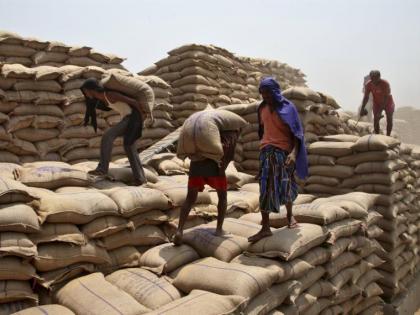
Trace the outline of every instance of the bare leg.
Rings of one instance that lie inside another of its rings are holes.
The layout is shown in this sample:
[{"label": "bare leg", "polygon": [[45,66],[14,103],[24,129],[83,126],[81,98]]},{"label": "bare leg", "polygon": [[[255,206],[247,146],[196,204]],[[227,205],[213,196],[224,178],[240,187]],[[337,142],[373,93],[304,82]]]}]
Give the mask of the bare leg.
[{"label": "bare leg", "polygon": [[194,204],[197,198],[198,192],[198,190],[194,188],[188,188],[188,191],[186,199],[181,209],[178,226],[177,232],[175,234],[173,238],[173,243],[176,245],[181,245],[182,243],[183,231],[184,226],[192,207]]},{"label": "bare leg", "polygon": [[271,236],[272,234],[269,223],[269,212],[263,211],[261,211],[262,219],[262,227],[260,231],[256,234],[248,238],[248,241],[252,243],[254,243],[260,240],[265,237]]},{"label": "bare leg", "polygon": [[293,228],[298,227],[298,223],[294,217],[292,212],[293,204],[292,202],[289,202],[285,204],[287,212],[288,228]]},{"label": "bare leg", "polygon": [[381,113],[376,114],[378,115],[374,115],[374,133],[376,134],[380,134],[380,121]]},{"label": "bare leg", "polygon": [[393,112],[386,112],[387,126],[387,136],[390,136],[393,128]]},{"label": "bare leg", "polygon": [[216,235],[219,236],[223,235],[223,224],[227,208],[227,192],[222,190],[217,190],[218,198],[218,213],[217,222]]}]

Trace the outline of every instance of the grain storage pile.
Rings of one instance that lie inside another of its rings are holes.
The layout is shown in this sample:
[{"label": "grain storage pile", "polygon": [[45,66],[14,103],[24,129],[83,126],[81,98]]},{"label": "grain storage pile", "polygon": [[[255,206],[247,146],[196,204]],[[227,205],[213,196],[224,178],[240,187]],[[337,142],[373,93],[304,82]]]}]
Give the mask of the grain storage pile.
[{"label": "grain storage pile", "polygon": [[251,102],[260,97],[254,93],[262,74],[268,74],[283,78],[287,77],[288,85],[304,85],[304,76],[300,71],[274,61],[257,61],[245,58],[240,58],[225,49],[214,46],[192,44],[185,45],[168,52],[169,56],[157,62],[152,66],[140,72],[141,75],[158,75],[173,87],[171,101],[175,108],[174,115],[179,125],[190,115],[195,112],[206,108],[208,104],[215,107]]},{"label": "grain storage pile", "polygon": [[[134,76],[127,71],[116,69],[106,70],[93,66],[82,67],[76,66],[66,66],[60,67],[42,66],[34,68],[29,68],[16,64],[5,64],[0,66],[0,126],[0,161],[4,162],[21,163],[43,160],[60,160],[73,163],[91,159],[98,159],[102,134],[111,126],[120,121],[121,117],[114,110],[107,112],[97,110],[98,116],[97,121],[98,129],[96,133],[91,126],[83,126],[86,108],[84,95],[79,88],[86,78],[106,79],[110,76],[117,76],[129,78],[145,87],[151,87],[151,92],[157,93],[154,109],[152,113],[154,118],[153,122],[146,120],[142,138],[138,142],[138,147],[144,148],[154,143],[164,137],[174,129],[172,122],[172,107],[169,102],[170,88],[162,79],[151,76]],[[125,154],[122,138],[117,138],[114,144],[113,154],[115,158]]]},{"label": "grain storage pile", "polygon": [[381,135],[370,135],[359,138],[340,135],[323,138],[323,141],[313,143],[308,147],[310,167],[309,171],[310,175],[304,187],[304,191],[312,194],[329,196],[342,194],[348,191],[357,191],[380,194],[375,204],[375,210],[383,216],[376,224],[368,228],[366,232],[370,238],[378,240],[385,251],[379,256],[386,262],[379,266],[379,273],[384,277],[378,281],[384,292],[382,296],[388,301],[394,301],[397,297],[401,298],[408,289],[417,271],[418,255],[418,220],[420,209],[417,200],[416,183],[418,156],[417,151],[406,145],[400,145],[399,140]]},{"label": "grain storage pile", "polygon": [[121,64],[125,59],[111,54],[103,54],[98,52],[87,46],[69,46],[61,42],[40,40],[35,38],[25,38],[15,33],[0,30],[0,63],[9,64],[20,64],[29,67],[37,67],[42,65],[46,66],[59,67],[66,65],[72,65],[84,67],[89,66],[94,66],[106,69],[125,69]]}]

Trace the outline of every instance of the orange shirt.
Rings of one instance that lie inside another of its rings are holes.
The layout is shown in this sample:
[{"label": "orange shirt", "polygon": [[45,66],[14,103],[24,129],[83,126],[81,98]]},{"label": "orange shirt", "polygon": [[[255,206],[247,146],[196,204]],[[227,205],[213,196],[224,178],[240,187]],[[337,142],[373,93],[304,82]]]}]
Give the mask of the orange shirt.
[{"label": "orange shirt", "polygon": [[261,150],[266,146],[271,145],[286,151],[290,153],[293,148],[293,136],[288,125],[282,121],[276,111],[271,112],[269,106],[267,105],[262,108],[260,114],[261,119],[261,123],[264,127],[264,133],[260,145]]},{"label": "orange shirt", "polygon": [[391,94],[390,87],[389,83],[385,80],[381,79],[377,85],[373,84],[372,80],[368,82],[365,87],[365,93],[372,93],[373,97],[373,102],[374,106],[381,106],[383,105],[384,97],[388,94],[388,98],[386,106],[393,104],[393,99]]}]

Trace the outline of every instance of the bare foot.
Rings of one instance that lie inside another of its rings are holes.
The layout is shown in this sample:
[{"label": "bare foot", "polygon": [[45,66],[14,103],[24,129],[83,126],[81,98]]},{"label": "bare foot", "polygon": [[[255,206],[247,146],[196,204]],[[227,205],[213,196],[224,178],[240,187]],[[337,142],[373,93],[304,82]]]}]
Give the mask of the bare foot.
[{"label": "bare foot", "polygon": [[250,243],[254,243],[257,242],[263,238],[267,237],[272,235],[272,232],[269,230],[260,230],[258,233],[248,238],[248,240]]},{"label": "bare foot", "polygon": [[183,243],[183,239],[182,241],[183,235],[184,234],[180,231],[177,231],[174,236],[173,235],[172,241],[176,247],[177,246],[184,244]]},{"label": "bare foot", "polygon": [[299,225],[295,218],[292,216],[288,224],[288,228],[291,229],[293,229],[299,227]]}]

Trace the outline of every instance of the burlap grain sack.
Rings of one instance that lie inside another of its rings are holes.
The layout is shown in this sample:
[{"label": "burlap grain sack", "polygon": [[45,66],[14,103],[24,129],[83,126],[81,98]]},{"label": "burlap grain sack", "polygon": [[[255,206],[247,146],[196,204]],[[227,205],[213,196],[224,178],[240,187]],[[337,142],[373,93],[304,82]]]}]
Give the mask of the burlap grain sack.
[{"label": "burlap grain sack", "polygon": [[323,280],[319,280],[319,281],[313,284],[307,291],[307,293],[317,298],[328,297],[333,296],[331,295],[336,294],[337,290],[329,281]]},{"label": "burlap grain sack", "polygon": [[77,314],[99,314],[103,315],[108,314],[119,314],[135,315],[144,314],[151,311],[140,304],[132,297],[127,293],[119,289],[110,283],[106,281],[101,273],[94,273],[71,281],[56,293],[56,298],[59,303],[67,307]]},{"label": "burlap grain sack", "polygon": [[38,232],[40,228],[37,215],[32,208],[27,205],[23,204],[15,203],[17,204],[0,205],[0,232],[6,231],[13,232],[33,233]]},{"label": "burlap grain sack", "polygon": [[169,273],[176,269],[200,258],[198,254],[193,248],[189,246],[184,244],[180,246],[175,246],[169,243],[156,246],[150,249],[143,254],[140,259],[140,264],[143,268],[151,271],[159,275]]},{"label": "burlap grain sack", "polygon": [[167,210],[170,206],[170,202],[168,198],[160,190],[142,187],[126,186],[128,187],[119,187],[108,190],[101,191],[110,197],[118,205],[119,211],[123,217],[128,217],[144,212],[154,209],[161,210]]},{"label": "burlap grain sack", "polygon": [[340,134],[338,135],[332,135],[322,136],[320,139],[323,141],[342,142],[351,142],[355,143],[356,141],[360,139],[360,137],[356,135]]},{"label": "burlap grain sack", "polygon": [[283,95],[288,98],[291,99],[307,100],[311,100],[315,102],[316,103],[320,103],[322,100],[320,95],[316,92],[308,88],[304,87],[293,87],[287,89],[283,91]]},{"label": "burlap grain sack", "polygon": [[17,181],[2,176],[0,179],[0,204],[8,204],[17,202],[28,203],[39,198],[33,193],[31,191],[28,187]]},{"label": "burlap grain sack", "polygon": [[38,246],[38,252],[34,264],[37,270],[44,272],[62,268],[77,263],[84,262],[98,264],[110,262],[110,258],[105,250],[97,246],[94,242],[89,242],[85,245],[81,246],[76,246],[64,243],[53,243],[42,244]]},{"label": "burlap grain sack", "polygon": [[15,301],[24,300],[30,300],[36,303],[38,302],[38,296],[32,290],[29,281],[23,281],[7,280],[5,281],[0,281],[0,303],[7,303]]},{"label": "burlap grain sack", "polygon": [[97,270],[105,274],[108,274],[120,269],[124,268],[137,267],[140,265],[140,261],[141,253],[133,246],[125,246],[109,251],[108,252],[110,259],[111,257],[111,262],[97,266]]},{"label": "burlap grain sack", "polygon": [[52,304],[50,305],[46,305],[31,307],[15,313],[12,314],[15,315],[35,315],[39,314],[48,315],[76,315],[71,310],[61,305],[56,304]]},{"label": "burlap grain sack", "polygon": [[151,87],[146,83],[138,79],[133,77],[129,77],[114,73],[109,74],[105,74],[101,80],[101,84],[106,88],[120,92],[126,95],[136,99],[142,104],[143,108],[146,112],[151,113],[153,109],[155,96]]},{"label": "burlap grain sack", "polygon": [[337,187],[339,186],[341,182],[340,179],[339,179],[335,177],[324,176],[318,175],[311,175],[306,181],[306,185],[312,185],[310,184],[319,185],[324,185],[328,186]]},{"label": "burlap grain sack", "polygon": [[64,186],[87,186],[91,182],[87,174],[83,172],[73,168],[69,167],[47,166],[39,166],[41,167],[26,168],[26,167],[16,170],[15,176],[17,180],[28,186],[30,186],[51,189],[55,189]]},{"label": "burlap grain sack", "polygon": [[367,212],[369,210],[375,205],[379,196],[375,194],[371,194],[363,192],[353,192],[342,195],[333,196],[326,198],[319,198],[312,203],[321,204],[326,203],[333,202],[338,205],[349,211],[350,204],[345,202],[346,201],[358,204],[361,207]]},{"label": "burlap grain sack", "polygon": [[87,274],[95,272],[96,268],[94,264],[88,263],[78,263],[58,269],[52,270],[53,271],[43,272],[39,273],[40,277],[39,284],[43,287],[47,289],[54,290],[57,288],[61,287],[64,282],[67,282],[77,277]]},{"label": "burlap grain sack", "polygon": [[345,252],[335,259],[331,261],[325,265],[326,272],[326,276],[329,278],[333,277],[337,274],[343,269],[355,265],[361,258],[361,257],[351,252]]},{"label": "burlap grain sack", "polygon": [[35,75],[36,71],[32,68],[28,68],[22,65],[16,64],[4,64],[1,69],[1,73],[2,77],[7,78],[29,79],[33,78]]},{"label": "burlap grain sack", "polygon": [[279,283],[292,279],[296,279],[301,277],[309,271],[313,269],[314,266],[305,261],[298,258],[294,259],[289,262],[279,261],[271,259],[259,257],[249,256],[242,254],[233,259],[231,262],[249,266],[256,266],[269,269],[275,271],[278,275],[278,279],[274,282]]},{"label": "burlap grain sack", "polygon": [[99,217],[109,215],[118,215],[118,207],[112,199],[101,193],[93,190],[89,190],[85,191],[70,193],[57,193],[45,195],[38,201],[34,201],[33,205],[36,209],[43,223],[45,221],[52,223],[62,223],[85,224]]},{"label": "burlap grain sack", "polygon": [[128,268],[130,269],[119,270],[109,275],[105,278],[106,280],[130,295],[139,303],[152,310],[156,309],[181,298],[181,294],[176,287],[173,286],[166,278],[162,277],[160,278],[150,271],[140,268]]},{"label": "burlap grain sack", "polygon": [[178,142],[177,155],[182,159],[188,157],[192,160],[207,158],[220,162],[223,155],[223,149],[220,137],[220,132],[230,130],[238,130],[242,128],[246,125],[246,121],[239,116],[231,112],[222,110],[207,110],[193,114],[184,122]]},{"label": "burlap grain sack", "polygon": [[371,135],[367,135],[362,137],[353,145],[352,149],[357,152],[376,151],[383,151],[397,147],[401,142],[397,139],[383,135],[377,135],[373,134]]},{"label": "burlap grain sack", "polygon": [[[324,208],[328,209],[331,207],[338,207],[345,211],[348,215],[345,217],[341,217],[340,219],[350,218],[359,219],[366,219],[368,215],[368,211],[362,206],[358,203],[354,201],[346,200],[334,199],[334,200],[317,203],[315,204],[320,207],[326,207]],[[338,221],[340,220],[335,220]],[[331,223],[333,222],[328,222]]]},{"label": "burlap grain sack", "polygon": [[[223,227],[224,231],[228,232],[241,237],[247,238],[255,234],[261,230],[261,225],[252,223],[252,222],[247,221],[239,219],[230,218],[226,218],[224,221]],[[207,225],[210,227],[216,228],[217,221],[213,221]]]},{"label": "burlap grain sack", "polygon": [[263,292],[272,285],[277,276],[276,272],[259,267],[243,265],[223,262],[211,257],[196,261],[181,268],[173,282],[176,287],[184,292],[188,293],[195,289],[204,290],[219,294],[228,295],[238,295],[249,299]]},{"label": "burlap grain sack", "polygon": [[119,216],[105,216],[96,219],[82,226],[81,230],[87,237],[91,239],[105,237],[107,236],[129,228],[133,228],[133,225],[129,223],[126,219]]},{"label": "burlap grain sack", "polygon": [[248,304],[244,311],[245,314],[254,315],[258,315],[267,314],[267,313],[283,303],[283,302],[288,295],[292,296],[297,294],[299,283],[296,281],[288,281],[281,284],[274,285],[268,289],[251,300]]},{"label": "burlap grain sack", "polygon": [[40,232],[36,233],[30,235],[31,240],[37,245],[43,243],[55,242],[59,242],[68,243],[80,246],[86,244],[86,240],[85,236],[79,229],[76,225],[72,224],[64,223],[60,224],[44,223],[41,227]]},{"label": "burlap grain sack", "polygon": [[338,239],[335,243],[327,247],[330,253],[330,256],[331,260],[334,260],[344,252],[350,249],[354,243],[353,242],[352,238],[348,237],[350,238],[343,237],[343,238]]},{"label": "burlap grain sack", "polygon": [[398,158],[398,153],[392,150],[387,150],[385,151],[372,151],[362,152],[338,158],[335,164],[354,166],[366,162],[375,162],[382,161],[393,160]]},{"label": "burlap grain sack", "polygon": [[37,254],[37,249],[33,242],[30,240],[26,234],[14,232],[2,232],[0,235],[0,256],[17,256],[25,258],[31,258]]},{"label": "burlap grain sack", "polygon": [[222,236],[215,236],[215,228],[205,225],[201,225],[184,231],[183,241],[195,249],[201,257],[205,257],[212,256],[222,261],[228,262],[248,248],[249,244],[246,238],[230,234]]},{"label": "burlap grain sack", "polygon": [[338,178],[343,179],[353,176],[354,170],[352,167],[343,165],[325,166],[327,165],[315,165],[309,167],[309,172],[310,176],[313,175],[317,175],[334,177]]},{"label": "burlap grain sack", "polygon": [[30,280],[33,278],[38,278],[35,268],[29,262],[17,257],[9,256],[7,257],[0,257],[0,280]]},{"label": "burlap grain sack", "polygon": [[154,315],[161,314],[169,315],[188,314],[218,315],[221,314],[240,314],[246,304],[247,300],[240,296],[232,295],[222,295],[200,290],[193,290],[189,295],[165,305],[154,311],[148,314]]},{"label": "burlap grain sack", "polygon": [[304,292],[305,293],[301,293],[297,298],[295,302],[295,304],[297,308],[299,313],[303,313],[314,304],[317,302],[317,298],[313,296],[308,293]]},{"label": "burlap grain sack", "polygon": [[275,231],[272,236],[263,239],[250,246],[247,251],[250,254],[265,257],[278,257],[284,260],[289,261],[305,253],[311,249],[323,243],[327,239],[328,235],[326,229],[318,225],[302,223],[298,228],[292,229],[285,227]]},{"label": "burlap grain sack", "polygon": [[361,163],[355,167],[355,173],[358,174],[383,173],[388,174],[394,171],[396,171],[405,168],[407,165],[407,163],[400,159],[396,159],[398,160],[392,160],[380,162],[369,162]]},{"label": "burlap grain sack", "polygon": [[347,237],[352,235],[356,233],[361,228],[362,222],[363,221],[349,218],[351,219],[347,219],[332,223],[327,226],[327,231],[329,235],[328,238],[327,242],[333,244],[338,239],[342,237]]},{"label": "burlap grain sack", "polygon": [[151,210],[146,212],[133,216],[129,219],[130,223],[129,224],[136,228],[142,225],[159,225],[163,223],[169,222],[169,218],[168,214],[160,210]]},{"label": "burlap grain sack", "polygon": [[339,158],[339,157],[346,156],[352,153],[352,148],[353,142],[337,142],[328,141],[324,142],[315,142],[310,144],[308,148],[309,155],[310,154],[315,154],[322,155],[331,156]]},{"label": "burlap grain sack", "polygon": [[[305,275],[298,279],[296,280],[299,281],[301,285],[299,288],[299,293],[305,292],[308,289],[324,276],[325,272],[325,268],[321,266],[317,266],[311,270],[305,274]],[[288,296],[287,300],[287,304],[293,303],[295,301],[291,300]]]},{"label": "burlap grain sack", "polygon": [[167,238],[162,231],[162,230],[155,226],[147,226],[141,226],[136,229],[132,231],[126,229],[114,234],[105,237],[97,241],[98,245],[105,248],[109,250],[115,249],[126,245],[141,246],[158,245],[166,242]]},{"label": "burlap grain sack", "polygon": [[[360,314],[365,310],[369,309],[372,306],[376,304],[383,304],[383,300],[379,297],[376,296],[376,297],[367,298],[365,299],[354,308],[353,311],[356,314]],[[366,312],[366,314],[381,314],[376,312],[369,313],[371,312]]]}]

